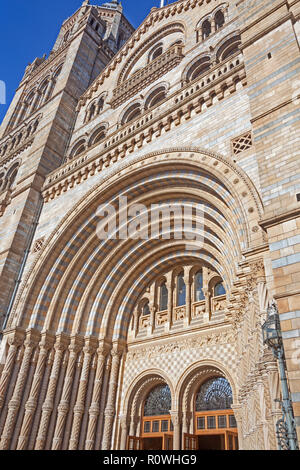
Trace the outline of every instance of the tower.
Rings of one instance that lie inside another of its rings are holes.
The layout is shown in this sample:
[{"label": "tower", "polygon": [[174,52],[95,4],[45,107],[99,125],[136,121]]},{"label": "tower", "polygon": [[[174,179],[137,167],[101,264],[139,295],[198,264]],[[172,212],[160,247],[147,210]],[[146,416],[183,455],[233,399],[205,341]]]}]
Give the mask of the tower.
[{"label": "tower", "polygon": [[2,231],[1,238],[0,273],[0,319],[1,325],[9,310],[14,291],[17,287],[26,258],[31,246],[32,236],[39,219],[39,214],[42,204],[40,194],[45,177],[62,163],[76,117],[76,108],[79,98],[112,58],[132,33],[134,29],[123,15],[121,6],[115,1],[104,3],[101,7],[89,5],[89,1],[84,1],[81,7],[63,23],[53,48],[48,57],[37,58],[27,66],[23,77],[1,126],[0,133],[0,214]]}]

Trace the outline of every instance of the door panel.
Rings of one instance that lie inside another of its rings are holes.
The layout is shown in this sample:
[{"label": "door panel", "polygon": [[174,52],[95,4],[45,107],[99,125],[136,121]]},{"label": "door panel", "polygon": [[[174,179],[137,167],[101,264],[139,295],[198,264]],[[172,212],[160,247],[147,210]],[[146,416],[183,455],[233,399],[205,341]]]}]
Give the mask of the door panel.
[{"label": "door panel", "polygon": [[184,436],[184,450],[190,450],[195,451],[193,450],[198,450],[198,436],[196,435],[189,434],[185,433]]},{"label": "door panel", "polygon": [[127,450],[143,450],[143,440],[144,439],[133,436],[129,436],[127,442]]},{"label": "door panel", "polygon": [[238,450],[238,437],[237,433],[236,433],[228,431],[226,433],[225,440],[226,450]]},{"label": "door panel", "polygon": [[169,434],[164,434],[163,439],[163,450],[173,450],[173,435]]}]

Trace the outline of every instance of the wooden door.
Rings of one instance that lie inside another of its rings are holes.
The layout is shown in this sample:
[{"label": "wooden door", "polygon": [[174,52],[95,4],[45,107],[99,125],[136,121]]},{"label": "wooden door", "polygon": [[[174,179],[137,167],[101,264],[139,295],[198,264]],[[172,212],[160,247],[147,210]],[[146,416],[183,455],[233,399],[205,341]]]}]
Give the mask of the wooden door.
[{"label": "wooden door", "polygon": [[226,431],[225,440],[225,449],[228,450],[238,450],[238,434],[234,432]]},{"label": "wooden door", "polygon": [[163,439],[163,450],[173,450],[173,435],[171,434],[164,434]]},{"label": "wooden door", "polygon": [[143,440],[144,439],[133,436],[129,436],[127,440],[127,450],[143,450]]},{"label": "wooden door", "polygon": [[198,436],[196,435],[189,434],[185,433],[184,436],[184,449],[182,450],[191,450],[193,451],[198,450]]}]

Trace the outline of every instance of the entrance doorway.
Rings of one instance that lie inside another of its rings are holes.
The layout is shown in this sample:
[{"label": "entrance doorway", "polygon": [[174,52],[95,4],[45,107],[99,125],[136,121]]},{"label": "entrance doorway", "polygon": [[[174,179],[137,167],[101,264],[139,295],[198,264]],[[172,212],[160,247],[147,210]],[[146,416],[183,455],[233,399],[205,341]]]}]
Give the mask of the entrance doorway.
[{"label": "entrance doorway", "polygon": [[186,434],[184,438],[184,444],[185,450],[238,450],[238,439],[237,424],[231,407],[232,401],[232,391],[229,383],[224,377],[213,377],[202,384],[195,398],[194,427],[195,434]]},{"label": "entrance doorway", "polygon": [[128,449],[159,450],[173,450],[173,427],[171,417],[169,411],[171,408],[171,395],[170,388],[164,384],[155,387],[151,390],[146,399],[143,406],[143,416],[141,422],[141,433],[139,438],[131,436],[129,436],[128,443]]}]

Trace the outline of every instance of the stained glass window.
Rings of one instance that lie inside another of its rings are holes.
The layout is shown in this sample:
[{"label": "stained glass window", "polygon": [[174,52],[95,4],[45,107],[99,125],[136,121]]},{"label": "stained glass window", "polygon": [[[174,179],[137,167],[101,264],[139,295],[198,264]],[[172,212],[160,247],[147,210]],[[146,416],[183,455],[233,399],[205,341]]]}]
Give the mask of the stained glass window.
[{"label": "stained glass window", "polygon": [[232,391],[229,382],[224,378],[220,377],[216,377],[205,382],[201,387],[196,397],[196,411],[206,411],[221,410],[230,409],[233,401],[232,395]]},{"label": "stained glass window", "polygon": [[144,409],[144,416],[159,416],[164,415],[168,415],[171,408],[171,395],[170,388],[166,385],[160,385],[152,389],[147,398],[145,402]]},{"label": "stained glass window", "polygon": [[195,279],[195,301],[198,302],[204,300],[205,298],[203,291],[203,276],[202,271],[200,271],[196,274]]},{"label": "stained glass window", "polygon": [[177,306],[182,306],[186,304],[186,287],[183,276],[184,275],[180,274],[177,279]]},{"label": "stained glass window", "polygon": [[164,311],[168,309],[168,290],[165,282],[161,284],[160,289],[160,302],[159,309],[160,311]]},{"label": "stained glass window", "polygon": [[216,284],[214,290],[214,296],[218,296],[225,295],[226,293],[226,291],[222,282],[220,282]]}]

